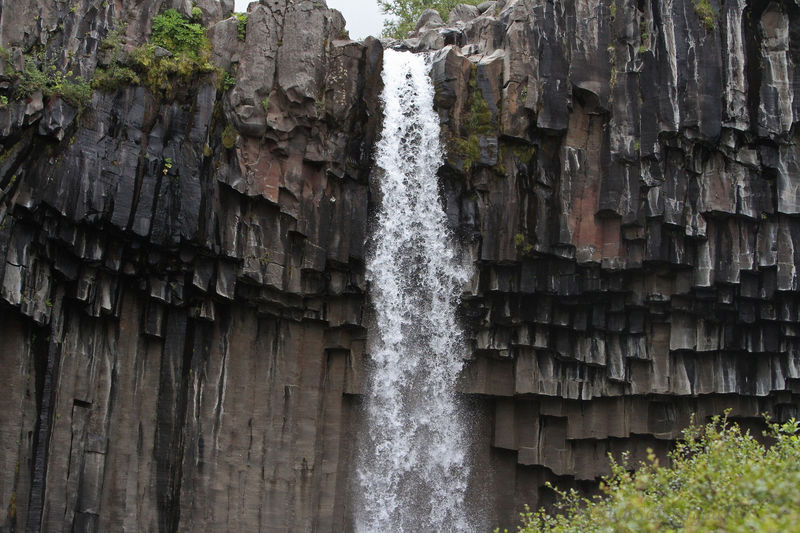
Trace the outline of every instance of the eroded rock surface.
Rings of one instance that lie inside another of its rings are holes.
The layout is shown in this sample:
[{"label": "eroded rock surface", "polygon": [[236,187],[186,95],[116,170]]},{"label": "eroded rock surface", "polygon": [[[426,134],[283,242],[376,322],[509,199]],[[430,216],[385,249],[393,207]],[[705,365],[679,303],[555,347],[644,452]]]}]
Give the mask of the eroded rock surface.
[{"label": "eroded rock surface", "polygon": [[[0,388],[0,531],[340,531],[349,529],[349,486],[368,322],[363,266],[371,203],[378,201],[369,185],[372,149],[380,125],[381,42],[346,40],[341,15],[317,1],[266,0],[251,4],[243,42],[229,1],[196,1],[214,47],[211,61],[234,77],[232,89],[204,75],[166,100],[141,86],[96,93],[82,114],[58,97],[13,98],[0,112]],[[693,412],[701,419],[730,407],[733,419],[756,426],[765,410],[779,419],[800,415],[799,222],[800,8],[791,0],[710,2],[714,21],[702,17],[691,0],[499,1],[455,9],[448,24],[429,12],[403,47],[434,52],[432,74],[448,153],[441,174],[446,211],[476,268],[461,307],[471,350],[462,385],[480,412],[477,469],[485,468],[483,495],[492,522],[511,526],[521,505],[548,503],[544,481],[587,486],[607,469],[606,452],[665,453]],[[87,77],[107,61],[100,45],[110,30],[123,28],[129,47],[144,42],[158,10],[174,8],[190,16],[191,2],[20,1],[1,3],[0,40],[8,52],[0,61],[23,69],[24,55],[40,45],[59,67]]]}]

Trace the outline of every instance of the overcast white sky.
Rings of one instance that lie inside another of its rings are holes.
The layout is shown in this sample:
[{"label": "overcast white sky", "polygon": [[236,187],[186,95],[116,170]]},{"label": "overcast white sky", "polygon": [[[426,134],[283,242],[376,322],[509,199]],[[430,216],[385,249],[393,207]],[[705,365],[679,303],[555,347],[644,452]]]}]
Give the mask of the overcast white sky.
[{"label": "overcast white sky", "polygon": [[[370,35],[379,36],[383,25],[383,15],[381,12],[376,0],[326,0],[328,7],[339,10],[343,15],[347,23],[347,29],[352,39],[362,39]],[[250,0],[235,0],[235,8],[237,12],[246,12]]]}]

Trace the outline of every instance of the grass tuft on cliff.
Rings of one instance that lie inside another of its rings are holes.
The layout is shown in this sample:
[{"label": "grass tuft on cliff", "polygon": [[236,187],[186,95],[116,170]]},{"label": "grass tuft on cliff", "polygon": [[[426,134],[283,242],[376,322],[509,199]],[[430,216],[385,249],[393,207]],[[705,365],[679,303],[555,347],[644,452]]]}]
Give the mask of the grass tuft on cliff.
[{"label": "grass tuft on cliff", "polygon": [[671,467],[662,467],[653,455],[634,472],[630,472],[626,457],[619,463],[611,461],[612,472],[601,484],[602,495],[587,500],[573,491],[559,493],[558,513],[551,515],[543,510],[523,513],[520,533],[547,532],[640,532],[701,531],[756,532],[800,531],[800,433],[800,422],[793,419],[782,425],[772,425],[768,435],[774,443],[768,448],[738,426],[729,422],[726,417],[716,417],[705,427],[692,426],[684,431],[682,440],[670,454]]}]

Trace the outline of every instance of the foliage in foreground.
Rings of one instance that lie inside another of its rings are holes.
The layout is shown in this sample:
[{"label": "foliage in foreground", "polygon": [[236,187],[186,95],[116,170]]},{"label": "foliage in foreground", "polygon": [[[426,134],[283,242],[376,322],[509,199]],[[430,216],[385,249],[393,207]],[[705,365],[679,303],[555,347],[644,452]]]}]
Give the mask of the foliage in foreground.
[{"label": "foliage in foreground", "polygon": [[716,418],[704,427],[693,426],[684,431],[684,438],[670,454],[671,467],[661,467],[654,455],[634,473],[628,472],[625,456],[621,463],[611,462],[612,474],[606,477],[601,485],[603,495],[590,500],[579,496],[575,491],[560,492],[559,514],[551,515],[543,511],[523,513],[520,533],[547,532],[635,532],[707,531],[746,532],[800,532],[800,422],[793,419],[782,425],[772,425],[769,435],[775,442],[769,449],[726,419]]},{"label": "foliage in foreground", "polygon": [[386,20],[383,30],[383,36],[398,39],[403,39],[407,37],[409,32],[413,30],[421,14],[428,9],[434,9],[438,11],[443,20],[447,21],[451,10],[458,4],[466,4],[477,5],[484,0],[377,0],[384,13],[395,18]]}]

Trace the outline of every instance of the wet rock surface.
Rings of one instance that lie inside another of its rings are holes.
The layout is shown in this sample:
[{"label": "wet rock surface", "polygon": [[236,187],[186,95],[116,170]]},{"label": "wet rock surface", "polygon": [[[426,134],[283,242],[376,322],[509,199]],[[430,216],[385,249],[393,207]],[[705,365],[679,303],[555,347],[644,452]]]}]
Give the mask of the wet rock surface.
[{"label": "wet rock surface", "polygon": [[[198,3],[209,31],[215,65],[234,74],[235,86],[226,91],[212,73],[176,90],[172,100],[137,86],[96,93],[81,114],[58,97],[14,99],[0,113],[3,148],[0,184],[0,276],[3,406],[0,425],[0,531],[340,531],[346,526],[346,485],[352,447],[351,433],[364,349],[364,251],[368,216],[371,149],[378,127],[382,48],[378,41],[354,42],[343,38],[344,19],[320,2],[269,2],[251,5],[245,41],[239,40],[231,2]],[[3,44],[16,55],[34,37],[52,52],[62,45],[87,52],[63,58],[64,69],[78,61],[92,75],[99,44],[113,28],[145,39],[153,16],[164,8],[191,9],[191,3],[126,5],[98,2],[80,2],[73,13],[59,3],[17,3],[2,12]],[[18,39],[9,20],[11,9],[38,14],[39,23]],[[88,34],[68,35],[71,24],[91,24]],[[49,16],[63,24],[63,31],[43,23]]]},{"label": "wet rock surface", "polygon": [[[34,94],[0,109],[0,387],[0,531],[341,531],[349,526],[348,492],[368,321],[364,259],[374,188],[370,187],[372,148],[380,128],[381,42],[344,40],[342,16],[320,2],[271,0],[251,4],[245,40],[239,40],[231,2],[196,1],[215,47],[211,59],[236,79],[231,89],[202,76],[167,101],[141,86],[96,93],[81,114],[60,98]],[[500,1],[456,9],[448,24],[429,13],[402,47],[434,53],[432,73],[447,155],[440,173],[447,214],[476,268],[461,305],[471,353],[462,386],[485,414],[476,424],[486,436],[475,460],[485,468],[491,519],[511,526],[521,505],[548,503],[544,481],[585,486],[607,470],[606,454],[630,449],[635,462],[650,448],[663,455],[693,412],[700,418],[732,408],[731,417],[755,427],[765,410],[779,419],[800,415],[799,250],[800,8],[792,1],[710,2],[714,21],[704,20],[691,0],[587,2]],[[143,42],[159,9],[174,8],[190,16],[190,2],[80,2],[20,2],[2,4],[0,40],[17,66],[34,46],[42,46],[60,67],[89,78],[102,58],[101,42],[112,29],[123,28],[131,45]]]},{"label": "wet rock surface", "polygon": [[797,237],[795,185],[798,181],[796,96],[800,40],[785,28],[800,27],[800,10],[791,2],[711,3],[713,20],[705,19],[692,1],[630,3],[617,0],[605,3],[500,1],[481,8],[482,15],[442,28],[423,28],[409,39],[422,46],[435,42],[432,72],[448,155],[441,173],[450,221],[467,242],[477,270],[463,301],[464,321],[469,325],[472,358],[465,372],[464,392],[494,399],[492,465],[496,474],[499,516],[510,516],[526,502],[548,503],[550,495],[539,487],[547,480],[580,486],[607,472],[607,454],[630,450],[637,462],[648,447],[663,455],[693,412],[701,419],[730,406],[734,419],[756,426],[763,410],[784,418],[798,413],[799,366],[795,308],[798,304],[795,246]]}]

